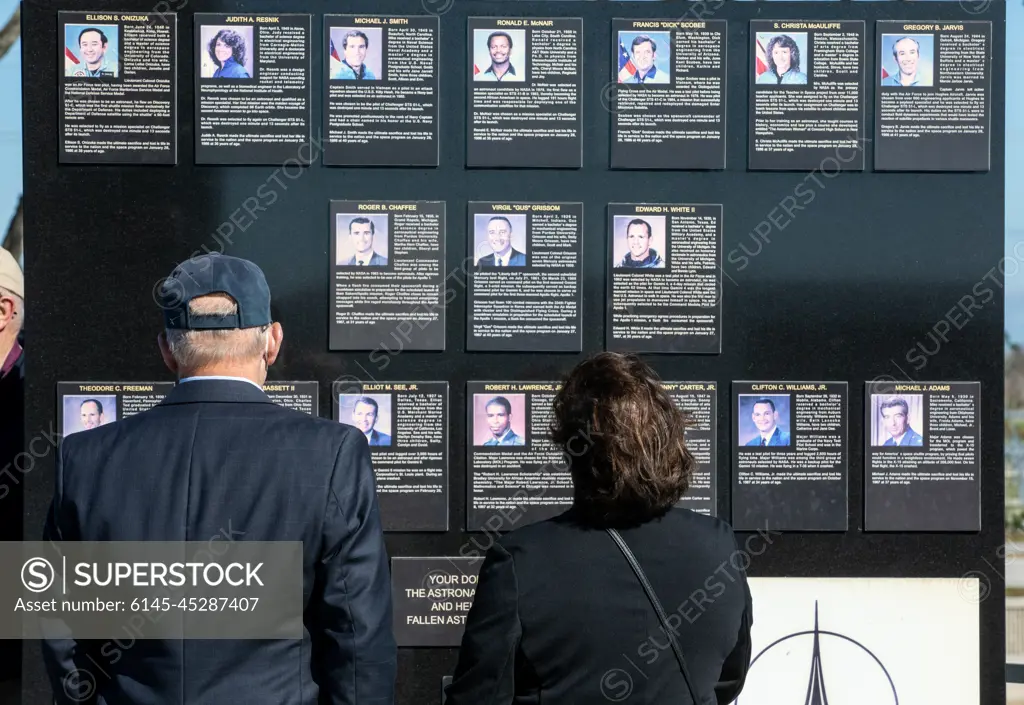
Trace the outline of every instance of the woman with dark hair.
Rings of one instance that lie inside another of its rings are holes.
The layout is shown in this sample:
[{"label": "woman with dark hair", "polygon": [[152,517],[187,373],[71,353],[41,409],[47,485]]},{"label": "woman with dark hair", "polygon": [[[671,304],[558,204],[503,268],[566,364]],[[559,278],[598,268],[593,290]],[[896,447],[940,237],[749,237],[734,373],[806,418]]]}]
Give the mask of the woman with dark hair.
[{"label": "woman with dark hair", "polygon": [[801,71],[801,58],[799,46],[793,38],[784,34],[773,37],[769,42],[765,52],[768,70],[757,76],[757,84],[767,84],[778,85],[782,84],[807,85],[807,75]]},{"label": "woman with dark hair", "polygon": [[743,556],[727,523],[678,506],[697,464],[683,437],[689,419],[676,408],[654,371],[635,356],[604,352],[576,366],[555,398],[551,438],[564,450],[574,489],[573,506],[564,514],[514,530],[493,544],[483,561],[452,684],[447,689],[447,705],[642,703],[648,705],[731,703],[742,690],[750,660],[752,609]]},{"label": "woman with dark hair", "polygon": [[218,67],[212,78],[238,78],[247,79],[251,77],[244,67],[246,59],[246,46],[244,38],[238,33],[232,30],[222,29],[212,38],[207,47],[209,56]]}]

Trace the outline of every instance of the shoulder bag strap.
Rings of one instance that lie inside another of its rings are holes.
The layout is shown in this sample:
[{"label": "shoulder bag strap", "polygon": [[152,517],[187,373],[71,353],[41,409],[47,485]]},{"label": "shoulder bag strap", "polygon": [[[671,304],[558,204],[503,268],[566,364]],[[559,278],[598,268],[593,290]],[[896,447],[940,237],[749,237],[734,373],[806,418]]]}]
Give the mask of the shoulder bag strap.
[{"label": "shoulder bag strap", "polygon": [[690,675],[680,647],[673,630],[668,623],[667,617],[658,598],[634,555],[617,531],[611,527],[606,530],[623,553],[644,589],[661,622],[664,631],[669,641],[687,685],[688,690],[694,704],[699,705],[704,701],[695,693]]}]

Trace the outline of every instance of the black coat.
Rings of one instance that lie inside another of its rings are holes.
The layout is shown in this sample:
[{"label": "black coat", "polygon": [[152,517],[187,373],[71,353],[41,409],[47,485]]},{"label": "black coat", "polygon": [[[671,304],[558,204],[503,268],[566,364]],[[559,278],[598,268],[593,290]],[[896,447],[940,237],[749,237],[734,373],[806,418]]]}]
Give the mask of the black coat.
[{"label": "black coat", "polygon": [[[493,545],[484,560],[452,683],[447,690],[447,705],[591,705],[611,702],[629,705],[684,705],[691,702],[683,677],[654,609],[622,553],[605,530],[586,527],[572,509],[558,517],[515,530]],[[645,572],[661,602],[680,643],[696,692],[708,703],[730,703],[740,692],[750,664],[752,604],[744,570],[746,563],[726,522],[676,507],[661,518],[620,532]]]}]

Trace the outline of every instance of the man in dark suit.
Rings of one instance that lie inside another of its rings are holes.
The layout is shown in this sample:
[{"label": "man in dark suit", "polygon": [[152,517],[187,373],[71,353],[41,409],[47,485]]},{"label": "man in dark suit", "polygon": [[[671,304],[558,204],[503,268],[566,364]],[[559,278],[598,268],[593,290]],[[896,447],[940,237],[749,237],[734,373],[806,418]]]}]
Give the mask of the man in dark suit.
[{"label": "man in dark suit", "polygon": [[[55,490],[44,531],[46,541],[203,541],[222,534],[234,541],[302,541],[303,637],[295,640],[182,640],[138,639],[116,650],[116,660],[99,643],[52,638],[42,641],[46,667],[58,703],[131,703],[138,705],[203,703],[392,705],[397,655],[393,636],[389,573],[368,447],[356,429],[276,405],[261,387],[282,346],[283,331],[270,314],[270,293],[262,272],[249,261],[213,254],[182,263],[160,287],[166,327],[158,338],[161,356],[180,382],[160,404],[139,414],[64,438],[57,456]],[[83,669],[90,674],[83,689]]]},{"label": "man in dark suit", "polygon": [[512,413],[511,404],[508,399],[503,396],[498,396],[489,400],[485,406],[485,412],[488,429],[492,436],[481,445],[488,446],[521,446],[525,445],[523,438],[512,429]]},{"label": "man in dark suit", "polygon": [[386,266],[388,262],[387,258],[376,252],[373,243],[375,228],[373,221],[365,217],[356,217],[349,222],[349,231],[350,239],[354,252],[353,256],[345,262],[345,266]]},{"label": "man in dark suit", "polygon": [[492,253],[481,257],[477,261],[477,265],[483,267],[522,267],[526,265],[526,259],[525,254],[514,249],[511,240],[513,228],[509,219],[503,216],[495,216],[490,219],[487,226],[488,243],[492,249]]},{"label": "man in dark suit", "polygon": [[744,445],[749,446],[790,446],[790,434],[780,429],[777,424],[778,416],[774,402],[770,399],[762,398],[754,402],[752,413],[752,421],[758,430],[758,434]]},{"label": "man in dark suit", "polygon": [[361,397],[356,402],[353,408],[352,417],[353,425],[362,432],[370,446],[391,446],[391,436],[375,429],[379,411],[377,401],[370,397]]}]

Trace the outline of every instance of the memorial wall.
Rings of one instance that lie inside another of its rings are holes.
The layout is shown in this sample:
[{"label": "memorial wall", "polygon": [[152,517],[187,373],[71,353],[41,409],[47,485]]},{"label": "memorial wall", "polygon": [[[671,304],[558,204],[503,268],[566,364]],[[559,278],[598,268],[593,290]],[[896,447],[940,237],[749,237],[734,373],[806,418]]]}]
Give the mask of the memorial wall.
[{"label": "memorial wall", "polygon": [[[560,377],[584,356],[602,350],[640,353],[658,371],[676,404],[695,418],[687,435],[700,467],[683,505],[733,523],[754,594],[755,665],[739,703],[805,698],[810,657],[794,670],[769,645],[808,634],[858,646],[823,667],[829,695],[879,703],[984,704],[1004,701],[1004,621],[1002,579],[978,568],[1002,559],[1003,281],[1014,273],[1003,258],[1004,9],[999,2],[662,2],[431,0],[207,2],[200,8],[182,0],[56,3],[31,1],[24,6],[25,226],[33,235],[26,261],[32,355],[28,367],[27,438],[109,424],[153,406],[174,386],[155,347],[162,320],[154,293],[178,261],[223,253],[251,259],[265,271],[286,338],[265,390],[280,404],[358,427],[369,437],[391,566],[401,705],[440,702],[443,677],[451,675],[482,557],[503,532],[556,515],[571,504],[570,456],[545,437]],[[51,453],[14,480],[26,484],[25,539],[39,537],[53,487]],[[25,642],[24,703],[48,702],[37,642]],[[626,654],[604,688],[610,702],[624,701],[640,655]]]}]

